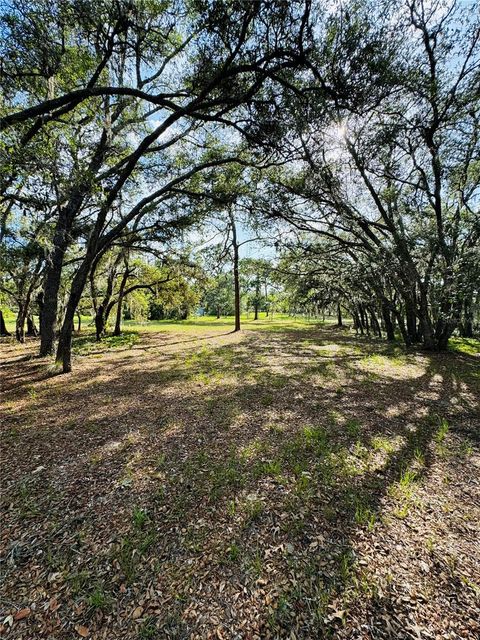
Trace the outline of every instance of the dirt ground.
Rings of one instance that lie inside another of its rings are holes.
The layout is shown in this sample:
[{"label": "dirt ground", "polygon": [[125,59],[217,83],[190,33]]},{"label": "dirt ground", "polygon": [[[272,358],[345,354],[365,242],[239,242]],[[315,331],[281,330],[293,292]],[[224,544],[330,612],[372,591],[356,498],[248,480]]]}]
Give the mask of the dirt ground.
[{"label": "dirt ground", "polygon": [[279,323],[263,330],[234,334],[213,327],[197,332],[144,332],[96,346],[88,335],[78,340],[74,371],[68,375],[54,375],[49,362],[33,357],[38,346],[34,340],[23,346],[2,341],[1,476],[2,494],[0,632],[10,639],[209,639],[433,639],[480,638],[480,357],[463,353],[413,353],[328,326],[283,326]]}]

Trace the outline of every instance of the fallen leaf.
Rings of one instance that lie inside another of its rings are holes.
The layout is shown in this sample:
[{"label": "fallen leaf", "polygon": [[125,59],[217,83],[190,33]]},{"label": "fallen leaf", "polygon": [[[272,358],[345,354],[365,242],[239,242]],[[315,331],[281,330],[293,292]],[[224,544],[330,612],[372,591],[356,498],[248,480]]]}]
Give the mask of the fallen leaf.
[{"label": "fallen leaf", "polygon": [[89,636],[90,633],[88,628],[82,625],[77,625],[75,628],[77,632],[80,636],[85,638]]},{"label": "fallen leaf", "polygon": [[54,572],[56,573],[51,573],[48,577],[48,581],[51,582],[53,582],[60,578],[62,576],[61,572]]},{"label": "fallen leaf", "polygon": [[139,606],[133,611],[132,618],[134,619],[138,619],[143,613],[143,607]]},{"label": "fallen leaf", "polygon": [[17,612],[14,616],[14,620],[17,621],[21,620],[29,616],[31,612],[30,608],[25,608],[18,611]]},{"label": "fallen leaf", "polygon": [[50,611],[54,612],[55,611],[59,608],[60,604],[59,604],[57,599],[56,598],[52,598],[49,603],[49,607]]}]

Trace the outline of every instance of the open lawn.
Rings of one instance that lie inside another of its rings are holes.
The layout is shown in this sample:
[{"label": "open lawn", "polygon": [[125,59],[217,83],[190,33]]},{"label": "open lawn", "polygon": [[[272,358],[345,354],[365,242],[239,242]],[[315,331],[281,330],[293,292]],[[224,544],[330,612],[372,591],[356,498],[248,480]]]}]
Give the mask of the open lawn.
[{"label": "open lawn", "polygon": [[2,366],[2,583],[0,601],[0,628],[6,638],[70,640],[82,637],[97,639],[274,639],[471,639],[480,637],[480,467],[479,434],[480,362],[478,341],[454,341],[450,353],[405,352],[402,346],[356,336],[332,325],[282,318],[247,322],[240,334],[231,333],[232,321],[203,318],[185,322],[127,326],[123,336],[95,343],[89,330],[75,338],[74,372],[53,377],[50,361],[36,358],[37,340],[20,345],[7,338],[0,343]]}]

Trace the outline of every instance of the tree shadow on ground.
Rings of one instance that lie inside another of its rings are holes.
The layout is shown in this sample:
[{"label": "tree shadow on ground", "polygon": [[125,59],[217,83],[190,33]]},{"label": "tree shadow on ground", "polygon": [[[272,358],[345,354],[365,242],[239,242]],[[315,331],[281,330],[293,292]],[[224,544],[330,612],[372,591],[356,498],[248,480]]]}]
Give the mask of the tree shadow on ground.
[{"label": "tree shadow on ground", "polygon": [[[410,355],[379,342],[359,341],[341,331],[318,329],[246,334],[236,342],[168,351],[176,343],[151,340],[143,358],[120,352],[62,379],[55,379],[21,405],[6,437],[16,462],[7,466],[7,504],[18,503],[8,514],[9,522],[27,532],[21,545],[7,549],[16,571],[26,572],[40,554],[48,571],[64,574],[69,596],[79,602],[91,596],[87,583],[72,592],[73,577],[87,571],[89,584],[100,583],[118,608],[118,585],[128,584],[126,599],[131,605],[157,574],[163,576],[158,586],[170,612],[155,617],[154,628],[159,637],[188,637],[196,630],[203,638],[214,629],[211,622],[190,615],[195,603],[233,635],[246,625],[247,632],[287,638],[293,629],[299,638],[341,636],[351,614],[363,599],[366,619],[380,638],[389,611],[396,637],[411,637],[394,619],[408,614],[408,606],[393,602],[389,585],[380,588],[358,564],[358,537],[373,536],[387,518],[406,519],[410,510],[416,510],[415,493],[428,479],[446,425],[475,447],[472,418],[477,405],[477,381],[472,375],[475,358],[433,354]],[[114,631],[135,634],[136,624],[128,617]],[[243,622],[230,607],[235,597],[236,608],[246,610]],[[103,623],[91,611],[92,625]],[[38,464],[46,468],[33,475]],[[65,526],[72,534],[65,539]]]}]

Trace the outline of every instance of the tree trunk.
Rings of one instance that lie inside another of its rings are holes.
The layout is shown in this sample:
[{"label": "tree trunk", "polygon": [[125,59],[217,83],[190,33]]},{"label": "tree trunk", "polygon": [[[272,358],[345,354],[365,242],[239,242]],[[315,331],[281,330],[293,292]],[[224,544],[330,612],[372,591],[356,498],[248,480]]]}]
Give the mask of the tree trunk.
[{"label": "tree trunk", "polygon": [[448,342],[454,330],[456,325],[455,320],[454,322],[440,318],[437,322],[435,330],[435,349],[439,351],[444,351],[448,349]]},{"label": "tree trunk", "polygon": [[57,365],[61,365],[63,373],[67,373],[71,371],[72,341],[72,325],[76,310],[80,301],[90,269],[93,259],[92,254],[86,256],[76,273],[72,282],[69,296],[65,310],[65,314],[62,326],[60,332],[56,355],[56,361]]},{"label": "tree trunk", "polygon": [[108,147],[109,136],[108,132],[104,130],[89,167],[88,177],[74,188],[65,207],[60,208],[53,239],[53,251],[49,257],[46,270],[43,297],[44,306],[40,322],[41,333],[40,356],[53,355],[57,321],[58,300],[64,256],[70,242],[70,235],[76,215],[81,209],[86,197],[91,192],[91,177],[95,175],[102,164]]},{"label": "tree trunk", "polygon": [[39,310],[39,333],[41,336],[42,330],[42,318],[44,309],[43,296],[43,291],[40,291],[37,296],[36,298],[36,302]]},{"label": "tree trunk", "polygon": [[385,329],[387,336],[387,341],[391,342],[395,340],[394,323],[393,325],[391,314],[387,304],[383,302],[381,307],[383,320],[384,320]]},{"label": "tree trunk", "polygon": [[28,308],[27,304],[19,304],[19,308],[17,316],[16,321],[15,335],[18,342],[25,343],[25,324],[28,312]]},{"label": "tree trunk", "polygon": [[78,320],[77,329],[77,333],[80,333],[81,329],[81,314],[78,310],[77,313],[77,322]]},{"label": "tree trunk", "polygon": [[374,310],[371,308],[369,308],[370,315],[371,321],[371,326],[377,333],[379,338],[382,338],[381,328]]},{"label": "tree trunk", "polygon": [[239,252],[237,238],[237,233],[235,220],[232,212],[230,208],[229,213],[232,230],[233,261],[234,288],[235,302],[235,332],[240,331],[241,327],[240,314],[240,294],[239,271]]},{"label": "tree trunk", "polygon": [[338,302],[337,307],[337,326],[339,327],[343,327],[342,313],[340,304]]},{"label": "tree trunk", "polygon": [[[16,336],[18,341],[24,342],[25,334],[24,328],[25,326],[25,322],[30,314],[29,313],[30,306],[33,293],[37,285],[40,274],[43,261],[43,257],[40,257],[37,264],[29,285],[25,294],[18,302],[19,310],[16,322]],[[29,325],[29,329],[34,329],[34,335],[38,335],[38,333],[33,322]]]},{"label": "tree trunk", "polygon": [[[106,290],[102,300],[98,305],[95,305],[95,314],[96,340],[99,341],[104,337],[109,315],[112,309],[115,304],[115,300],[112,300],[114,288],[115,280],[118,274],[117,268],[120,262],[124,257],[123,253],[119,253],[110,269],[108,274]],[[96,297],[95,276],[96,268],[98,265],[98,260],[96,260],[90,272],[90,277],[92,292],[92,298],[94,301]],[[126,281],[125,274],[128,279],[128,267],[127,270],[127,276],[124,271],[122,278],[122,285]]]},{"label": "tree trunk", "polygon": [[471,320],[469,320],[465,319],[461,326],[460,331],[460,333],[461,337],[466,338],[473,338],[473,325]]},{"label": "tree trunk", "polygon": [[411,346],[410,336],[409,335],[406,327],[404,318],[402,312],[392,310],[396,318],[404,342],[407,347]]},{"label": "tree trunk", "polygon": [[357,310],[353,309],[352,311],[352,315],[354,320],[354,327],[357,335],[358,335],[359,330],[362,336],[364,334],[363,327],[361,321],[360,316]]},{"label": "tree trunk", "polygon": [[[361,323],[364,328],[367,335],[368,336],[370,336],[370,328],[368,320],[368,315],[365,308],[363,304],[361,304],[360,307],[360,315]],[[363,336],[363,332],[362,330],[362,334]]]},{"label": "tree trunk", "polygon": [[255,288],[255,292],[254,313],[254,320],[258,320],[259,315],[260,297],[260,293],[261,289],[260,288],[261,284],[258,276],[257,274],[257,278]]},{"label": "tree trunk", "polygon": [[105,318],[104,307],[101,303],[97,308],[94,321],[95,321],[96,335],[96,340],[100,342],[105,333],[106,320]]},{"label": "tree trunk", "polygon": [[113,333],[114,336],[120,336],[121,334],[122,311],[123,309],[123,298],[120,298],[117,304],[116,317],[115,321],[115,325]]},{"label": "tree trunk", "polygon": [[460,325],[460,335],[465,338],[473,338],[473,319],[472,302],[471,298],[466,298],[464,302],[463,309],[463,319]]},{"label": "tree trunk", "polygon": [[22,314],[22,316],[17,316],[16,322],[15,335],[16,338],[18,342],[23,343],[25,342],[25,334],[24,330],[25,318]]},{"label": "tree trunk", "polygon": [[33,317],[29,315],[28,314],[26,319],[27,323],[27,331],[26,335],[30,337],[36,337],[39,335],[38,330],[35,324]]},{"label": "tree trunk", "polygon": [[358,315],[359,317],[361,334],[364,335],[364,331],[365,327],[364,317],[363,310],[361,305],[358,305]]},{"label": "tree trunk", "polygon": [[420,303],[418,311],[422,337],[423,347],[428,350],[436,350],[435,338],[428,306],[428,302],[426,292],[421,290],[420,293]]},{"label": "tree trunk", "polygon": [[128,254],[125,260],[125,270],[123,274],[122,279],[120,286],[117,305],[116,314],[115,326],[113,334],[115,336],[121,336],[121,328],[122,316],[124,293],[126,285],[130,272],[128,266]]},{"label": "tree trunk", "polygon": [[6,325],[4,319],[3,313],[0,309],[0,336],[11,336],[11,333],[7,330]]},{"label": "tree trunk", "polygon": [[43,290],[43,307],[40,312],[41,339],[40,346],[40,355],[42,357],[53,354],[57,322],[58,300],[64,256],[69,243],[69,236],[73,222],[74,217],[78,206],[64,207],[60,210],[53,240],[53,251],[49,257],[46,269],[44,289]]},{"label": "tree trunk", "polygon": [[409,302],[406,306],[406,325],[410,340],[411,344],[418,342],[419,338],[419,334],[417,328],[417,318],[415,312]]},{"label": "tree trunk", "polygon": [[437,337],[437,350],[440,351],[446,351],[448,348],[448,344],[451,333],[450,331],[446,331]]}]

